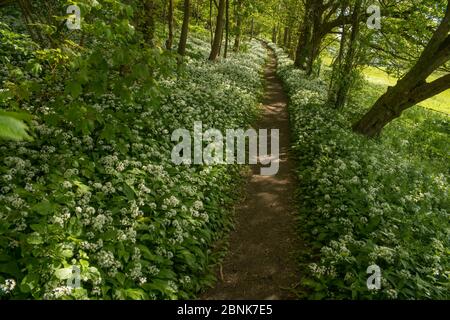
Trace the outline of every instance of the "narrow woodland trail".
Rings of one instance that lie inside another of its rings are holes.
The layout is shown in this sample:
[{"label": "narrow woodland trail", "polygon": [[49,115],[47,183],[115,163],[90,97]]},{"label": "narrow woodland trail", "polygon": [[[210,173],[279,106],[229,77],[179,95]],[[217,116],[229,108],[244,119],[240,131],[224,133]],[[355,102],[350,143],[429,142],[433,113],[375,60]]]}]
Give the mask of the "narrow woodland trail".
[{"label": "narrow woodland trail", "polygon": [[212,300],[273,299],[271,300],[295,298],[291,289],[299,283],[294,250],[298,247],[295,227],[293,198],[294,192],[293,164],[288,154],[290,146],[289,123],[287,108],[287,97],[283,90],[282,84],[276,74],[276,60],[273,52],[269,49],[270,58],[265,71],[266,89],[265,87],[264,112],[262,117],[255,129],[280,129],[280,169],[277,175],[268,177],[260,176],[260,166],[256,165],[252,167],[253,174],[246,188],[246,198],[236,209],[236,229],[231,236],[230,243],[230,251],[222,266],[217,286],[205,294],[202,298]]}]

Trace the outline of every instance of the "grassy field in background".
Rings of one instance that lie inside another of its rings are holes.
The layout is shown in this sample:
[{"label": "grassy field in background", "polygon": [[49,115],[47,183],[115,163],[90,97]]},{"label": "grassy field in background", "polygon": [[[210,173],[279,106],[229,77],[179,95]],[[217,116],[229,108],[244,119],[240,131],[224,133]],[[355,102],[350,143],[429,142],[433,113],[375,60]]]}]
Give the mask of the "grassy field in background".
[{"label": "grassy field in background", "polygon": [[[387,89],[388,86],[392,86],[396,84],[397,80],[396,78],[391,76],[382,70],[374,67],[366,67],[363,72],[367,80],[372,83],[378,85],[385,87]],[[423,107],[448,114],[450,114],[450,90],[448,90],[434,97],[420,103],[419,105]],[[323,62],[327,67],[331,66],[332,61],[330,57],[322,57]],[[430,77],[431,81],[437,78],[435,75],[434,77]]]}]

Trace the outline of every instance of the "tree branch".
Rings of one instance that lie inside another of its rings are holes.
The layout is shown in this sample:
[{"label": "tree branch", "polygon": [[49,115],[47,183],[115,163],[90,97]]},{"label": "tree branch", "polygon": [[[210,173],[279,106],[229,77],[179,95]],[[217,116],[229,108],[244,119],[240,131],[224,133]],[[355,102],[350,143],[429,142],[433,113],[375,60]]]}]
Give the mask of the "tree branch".
[{"label": "tree branch", "polygon": [[415,103],[418,103],[439,94],[445,91],[450,88],[450,73],[437,79],[431,82],[423,84],[416,88],[413,92],[411,99],[413,99]]}]

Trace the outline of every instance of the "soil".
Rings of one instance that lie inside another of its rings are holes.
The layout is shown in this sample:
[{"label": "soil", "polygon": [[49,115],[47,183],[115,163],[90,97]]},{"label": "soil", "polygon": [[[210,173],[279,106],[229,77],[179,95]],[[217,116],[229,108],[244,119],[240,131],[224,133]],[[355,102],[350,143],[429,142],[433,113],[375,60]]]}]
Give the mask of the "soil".
[{"label": "soil", "polygon": [[245,199],[236,209],[236,228],[231,235],[229,251],[218,273],[219,280],[216,286],[203,295],[201,299],[212,300],[286,300],[295,298],[294,289],[300,281],[296,263],[295,252],[299,247],[296,229],[294,197],[295,191],[294,166],[293,161],[289,155],[290,145],[290,139],[289,118],[287,108],[287,97],[283,89],[282,83],[276,74],[277,63],[273,51],[269,49],[269,59],[265,69],[265,96],[263,100],[263,116],[254,129],[280,129],[280,170],[276,176],[260,176],[260,165],[252,166],[252,174],[245,190]]}]

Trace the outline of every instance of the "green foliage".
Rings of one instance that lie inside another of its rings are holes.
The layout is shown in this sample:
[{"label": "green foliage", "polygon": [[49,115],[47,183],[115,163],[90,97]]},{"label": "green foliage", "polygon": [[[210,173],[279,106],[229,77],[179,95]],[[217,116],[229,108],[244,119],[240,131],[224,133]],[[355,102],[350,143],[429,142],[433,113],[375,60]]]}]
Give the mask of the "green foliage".
[{"label": "green foliage", "polygon": [[[401,0],[394,6],[386,6],[383,10],[383,33],[375,33],[373,41],[380,50],[373,51],[375,65],[379,66],[382,65],[392,74],[398,77],[402,75],[414,65],[444,15],[448,1],[442,0],[423,0],[417,1]],[[447,72],[450,66],[450,61],[447,64]]]},{"label": "green foliage", "polygon": [[27,132],[28,128],[26,124],[22,121],[24,117],[19,114],[8,112],[0,111],[0,139],[17,140],[31,140],[31,138]]},{"label": "green foliage", "polygon": [[[290,106],[295,151],[298,161],[297,171],[299,179],[298,199],[301,206],[299,213],[300,231],[310,250],[304,252],[301,261],[312,261],[303,265],[303,290],[299,295],[311,299],[449,299],[450,237],[449,218],[450,206],[446,173],[448,172],[448,118],[419,108],[411,110],[403,119],[389,126],[381,140],[368,140],[351,132],[351,122],[361,116],[374,101],[362,99],[370,89],[361,94],[361,99],[340,112],[325,106],[327,85],[320,79],[310,81],[303,72],[293,69],[291,63],[279,50],[279,72],[288,87],[291,101]],[[378,264],[382,270],[382,289],[378,291],[369,291],[366,286],[368,266]]]},{"label": "green foliage", "polygon": [[[22,10],[16,3],[0,8],[0,228],[0,299],[190,299],[215,281],[210,269],[222,256],[213,249],[232,226],[231,207],[239,195],[237,190],[241,180],[239,166],[176,166],[170,161],[173,144],[170,133],[179,128],[191,129],[195,121],[202,121],[205,129],[214,128],[222,130],[248,127],[257,115],[257,103],[261,95],[261,70],[266,53],[259,43],[243,43],[240,52],[213,64],[206,61],[209,54],[209,2],[202,2],[192,8],[195,36],[190,39],[185,61],[179,60],[175,53],[163,49],[166,33],[165,1],[82,0],[74,1],[49,0],[44,2],[26,1],[30,10]],[[391,124],[381,139],[372,142],[351,133],[350,126],[379,95],[378,90],[355,75],[349,106],[341,112],[327,108],[324,100],[328,86],[322,79],[309,79],[278,51],[280,72],[290,93],[294,149],[298,157],[300,223],[305,241],[309,244],[304,261],[314,260],[304,268],[301,297],[314,299],[449,298],[450,244],[448,186],[448,118],[416,108],[409,110],[401,120]],[[365,30],[356,65],[372,64],[399,75],[414,63],[439,20],[446,1],[421,0],[417,3],[404,0],[386,8],[382,33]],[[231,15],[231,35],[239,32],[233,25],[240,16],[243,20],[242,33],[270,35],[274,30],[280,36],[286,31],[286,47],[293,53],[299,38],[306,3],[298,0],[264,1],[235,0],[237,13]],[[371,293],[366,286],[366,268],[377,263],[383,271],[383,290]],[[65,8],[70,4],[80,5],[82,17],[82,30],[65,29]],[[81,288],[70,288],[74,265],[80,270]],[[339,17],[338,1],[327,1],[329,18]],[[331,32],[317,48],[337,40]],[[174,19],[179,23],[183,15],[178,5]]]},{"label": "green foliage", "polygon": [[[259,71],[265,59],[265,51],[256,44],[251,54],[233,56],[227,60],[212,65],[205,60],[209,44],[195,39],[190,45],[193,55],[203,58],[191,60],[177,80],[169,76],[161,80],[156,98],[140,94],[141,88],[136,86],[132,90],[136,102],[126,102],[112,91],[99,96],[82,94],[77,98],[53,98],[33,102],[33,107],[25,103],[23,108],[33,110],[36,140],[32,142],[3,142],[0,147],[0,177],[2,184],[0,191],[0,245],[2,254],[0,262],[0,283],[13,278],[18,286],[5,296],[9,298],[82,299],[162,299],[191,298],[214,279],[207,272],[216,259],[211,248],[232,225],[228,208],[237,196],[235,186],[239,181],[239,168],[232,166],[203,167],[197,166],[175,166],[170,160],[172,131],[179,128],[192,128],[195,121],[203,121],[205,126],[221,129],[246,127],[254,118],[261,85]],[[73,265],[80,267],[82,289],[70,290],[65,284]]]},{"label": "green foliage", "polygon": [[[151,31],[151,25],[142,25],[139,14],[142,1],[77,1],[82,13],[82,30],[68,31],[64,26],[63,10],[68,3],[54,0],[48,12],[41,6],[29,19],[39,17],[39,25],[34,25],[30,36],[14,6],[0,11],[3,21],[0,25],[0,138],[14,139],[0,141],[0,297],[5,299],[189,299],[215,280],[209,270],[219,257],[212,249],[231,226],[230,208],[237,196],[236,185],[240,183],[239,167],[235,166],[176,166],[170,161],[172,148],[171,133],[178,128],[193,128],[194,121],[202,121],[205,127],[213,127],[221,130],[246,127],[255,117],[261,90],[260,70],[265,60],[265,52],[259,44],[252,44],[251,53],[231,55],[229,59],[213,64],[206,62],[210,42],[195,38],[190,41],[186,64],[178,64],[175,54],[161,48],[161,39],[156,38],[150,44],[142,30]],[[67,284],[74,266],[80,268],[81,288],[72,289]],[[162,11],[161,2],[157,1],[157,9]]]}]

